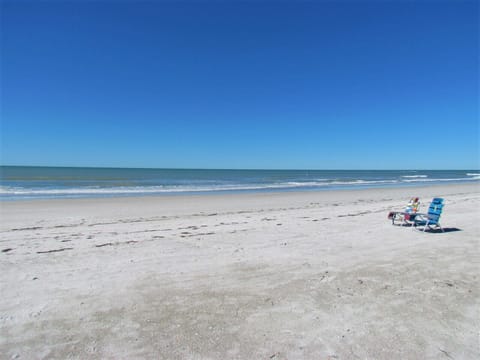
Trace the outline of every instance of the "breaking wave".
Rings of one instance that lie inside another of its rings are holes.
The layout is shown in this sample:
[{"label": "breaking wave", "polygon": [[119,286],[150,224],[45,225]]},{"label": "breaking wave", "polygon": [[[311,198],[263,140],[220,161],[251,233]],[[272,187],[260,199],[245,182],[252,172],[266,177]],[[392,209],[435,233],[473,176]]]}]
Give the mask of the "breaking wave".
[{"label": "breaking wave", "polygon": [[[4,176],[0,185],[0,200],[56,198],[75,198],[131,196],[171,194],[238,192],[306,191],[313,190],[351,189],[372,187],[394,187],[451,183],[475,182],[480,180],[480,173],[476,171],[431,171],[423,170],[416,174],[405,171],[269,171],[188,170],[158,170],[152,175],[150,170],[115,170],[115,174],[102,174],[114,170],[81,170],[67,179],[63,173],[38,180],[45,170],[39,170],[18,180],[18,176]],[[107,175],[111,175],[111,180],[105,180]],[[72,170],[61,170],[66,173]],[[94,175],[87,172],[93,171]]]}]

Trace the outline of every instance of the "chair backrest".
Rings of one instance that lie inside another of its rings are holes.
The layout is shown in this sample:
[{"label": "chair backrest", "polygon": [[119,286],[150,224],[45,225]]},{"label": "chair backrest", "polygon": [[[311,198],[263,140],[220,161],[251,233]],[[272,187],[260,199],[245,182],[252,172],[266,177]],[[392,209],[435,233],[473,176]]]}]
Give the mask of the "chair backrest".
[{"label": "chair backrest", "polygon": [[428,210],[428,217],[431,222],[438,222],[443,209],[444,203],[444,199],[440,198],[434,198],[431,203]]}]

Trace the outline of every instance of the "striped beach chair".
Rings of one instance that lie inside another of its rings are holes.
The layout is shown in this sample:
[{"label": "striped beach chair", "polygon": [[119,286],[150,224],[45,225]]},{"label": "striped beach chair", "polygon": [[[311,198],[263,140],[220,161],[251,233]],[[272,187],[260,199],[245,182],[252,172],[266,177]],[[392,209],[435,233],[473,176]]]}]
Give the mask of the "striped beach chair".
[{"label": "striped beach chair", "polygon": [[431,231],[436,228],[440,228],[444,233],[444,229],[441,226],[439,221],[443,210],[444,204],[444,199],[440,198],[434,198],[431,203],[428,210],[428,214],[417,214],[414,220],[414,224],[415,228],[419,227],[423,227],[424,233],[428,227]]}]

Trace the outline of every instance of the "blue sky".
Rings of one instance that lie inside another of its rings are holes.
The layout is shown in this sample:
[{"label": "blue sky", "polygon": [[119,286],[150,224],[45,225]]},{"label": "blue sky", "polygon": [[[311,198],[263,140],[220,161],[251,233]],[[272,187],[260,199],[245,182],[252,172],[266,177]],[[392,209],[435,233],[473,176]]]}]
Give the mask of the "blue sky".
[{"label": "blue sky", "polygon": [[48,2],[2,1],[1,164],[6,165],[106,166],[123,167],[339,169],[475,169],[480,167],[479,133],[479,6],[477,1],[376,1],[305,2],[212,2],[52,1]]}]

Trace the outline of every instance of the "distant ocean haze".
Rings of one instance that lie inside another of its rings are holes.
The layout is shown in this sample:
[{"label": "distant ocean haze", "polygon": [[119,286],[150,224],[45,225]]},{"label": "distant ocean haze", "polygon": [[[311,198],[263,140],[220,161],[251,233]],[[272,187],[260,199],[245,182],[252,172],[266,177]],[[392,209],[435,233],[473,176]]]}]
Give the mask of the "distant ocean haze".
[{"label": "distant ocean haze", "polygon": [[0,169],[0,200],[105,197],[180,194],[203,194],[215,192],[256,192],[328,190],[382,187],[401,187],[417,185],[476,182],[480,181],[480,171],[476,170],[308,170],[227,170],[205,169],[153,169],[117,168],[46,167],[3,166]]}]

